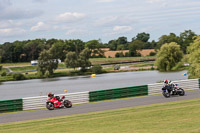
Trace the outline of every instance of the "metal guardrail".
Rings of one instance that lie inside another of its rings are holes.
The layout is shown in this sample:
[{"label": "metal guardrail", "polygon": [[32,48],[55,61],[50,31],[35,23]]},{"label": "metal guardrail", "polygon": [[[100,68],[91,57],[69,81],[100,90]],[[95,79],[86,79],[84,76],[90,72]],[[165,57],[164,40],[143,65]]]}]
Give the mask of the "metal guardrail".
[{"label": "metal guardrail", "polygon": [[13,99],[11,100],[4,100],[0,101],[0,113],[5,112],[17,111],[21,111],[22,109],[22,99]]},{"label": "metal guardrail", "polygon": [[[161,88],[163,87],[163,83],[154,83],[156,84],[152,84],[137,86],[127,87],[111,89],[95,91],[92,91],[73,93],[60,94],[56,95],[61,97],[64,96],[71,101],[72,101],[72,104],[78,104],[87,103],[91,102],[96,101],[111,99],[127,97],[139,96],[143,95],[147,95],[160,94],[161,92]],[[47,96],[39,96],[37,97],[29,97],[21,99],[6,100],[0,101],[0,113],[3,112],[15,111],[24,110],[28,110],[45,108],[46,104]],[[187,90],[191,90],[200,89],[200,79],[187,79],[189,80],[185,80],[173,81],[174,83],[179,84],[179,87],[182,88],[187,91]]]},{"label": "metal guardrail", "polygon": [[[46,108],[46,101],[48,97],[46,96],[40,96],[36,97],[31,97],[23,98],[23,110],[28,110],[37,109]],[[55,96],[61,96],[59,97],[65,96],[65,99],[69,99],[72,103],[72,104],[76,104],[87,103],[89,102],[89,92],[77,92],[79,93],[75,93],[59,94]]]},{"label": "metal guardrail", "polygon": [[89,97],[90,99],[89,100],[90,102],[97,101],[112,99],[121,98],[129,97],[138,96],[148,95],[148,90],[147,85],[143,85],[139,86],[135,86],[127,87],[120,88],[110,89],[95,91],[90,91],[89,93]]}]

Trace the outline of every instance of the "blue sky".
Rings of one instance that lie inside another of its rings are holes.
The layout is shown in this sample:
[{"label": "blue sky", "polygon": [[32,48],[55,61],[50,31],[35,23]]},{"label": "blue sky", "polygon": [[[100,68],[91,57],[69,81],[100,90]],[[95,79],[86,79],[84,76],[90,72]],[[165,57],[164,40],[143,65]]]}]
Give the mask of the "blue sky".
[{"label": "blue sky", "polygon": [[116,39],[121,36],[127,37],[129,41],[139,33],[143,32],[150,33],[150,39],[157,41],[160,36],[172,32],[178,35],[185,30],[193,30],[196,34],[200,34],[200,0],[0,0],[0,43],[8,42],[12,42],[16,40],[24,40],[40,38],[44,38],[48,39],[52,38],[61,39],[80,39],[84,41],[87,41],[95,39],[101,39],[101,41],[105,43],[112,39]]}]

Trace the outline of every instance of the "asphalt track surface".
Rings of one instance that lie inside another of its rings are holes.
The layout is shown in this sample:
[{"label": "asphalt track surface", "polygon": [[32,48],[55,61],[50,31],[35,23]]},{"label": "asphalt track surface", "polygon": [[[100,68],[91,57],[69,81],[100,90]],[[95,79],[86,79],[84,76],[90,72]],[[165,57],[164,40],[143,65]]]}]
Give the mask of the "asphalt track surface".
[{"label": "asphalt track surface", "polygon": [[92,112],[96,112],[100,111],[116,109],[123,108],[139,106],[148,105],[154,104],[171,102],[176,101],[186,100],[200,98],[200,90],[197,90],[193,91],[188,91],[185,96],[173,96],[169,98],[165,98],[161,95],[158,95],[141,97],[126,99],[117,100],[100,102],[94,103],[85,104],[73,106],[74,107],[70,108],[56,109],[51,111],[47,110],[40,110],[24,112],[12,113],[8,114],[4,114],[0,115],[0,123],[5,123],[21,121],[32,120],[45,118],[49,118],[53,117],[69,115],[87,113]]}]

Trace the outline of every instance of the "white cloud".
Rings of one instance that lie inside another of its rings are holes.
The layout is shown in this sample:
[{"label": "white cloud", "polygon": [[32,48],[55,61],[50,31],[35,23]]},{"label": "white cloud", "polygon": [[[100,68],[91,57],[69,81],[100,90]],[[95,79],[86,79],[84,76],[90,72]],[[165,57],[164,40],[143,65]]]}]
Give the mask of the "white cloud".
[{"label": "white cloud", "polygon": [[132,30],[132,27],[130,26],[114,26],[113,31],[121,33],[127,32]]},{"label": "white cloud", "polygon": [[70,35],[77,34],[78,35],[87,33],[85,32],[87,31],[80,29],[71,29],[67,31],[66,34],[66,35]]},{"label": "white cloud", "polygon": [[42,22],[38,22],[35,26],[31,27],[31,30],[29,30],[33,32],[36,31],[43,31],[48,29],[48,26]]},{"label": "white cloud", "polygon": [[103,31],[105,36],[111,36],[116,35],[123,34],[123,35],[128,33],[132,31],[132,27],[130,26],[114,26],[112,30],[108,29],[107,29]]},{"label": "white cloud", "polygon": [[56,22],[75,22],[85,18],[86,16],[86,15],[82,13],[72,12],[66,12],[64,13],[59,15],[56,20],[58,21]]},{"label": "white cloud", "polygon": [[97,2],[107,3],[110,2],[114,2],[116,0],[97,0]]},{"label": "white cloud", "polygon": [[16,28],[3,28],[5,29],[0,29],[0,36],[8,37],[13,36],[18,36],[24,34],[26,31],[24,29]]},{"label": "white cloud", "polygon": [[147,2],[148,3],[153,4],[157,4],[155,3],[159,4],[160,7],[163,8],[167,7],[168,4],[166,3],[169,1],[163,0],[146,0]]},{"label": "white cloud", "polygon": [[153,3],[162,2],[165,0],[145,0],[149,3]]},{"label": "white cloud", "polygon": [[2,20],[4,21],[0,21],[0,28],[14,28],[22,26],[24,26],[24,23],[20,21],[6,20]]},{"label": "white cloud", "polygon": [[103,18],[102,18],[96,21],[95,24],[95,25],[99,25],[97,26],[102,25],[106,25],[113,24],[113,22],[117,21],[118,17],[116,16],[111,16]]}]

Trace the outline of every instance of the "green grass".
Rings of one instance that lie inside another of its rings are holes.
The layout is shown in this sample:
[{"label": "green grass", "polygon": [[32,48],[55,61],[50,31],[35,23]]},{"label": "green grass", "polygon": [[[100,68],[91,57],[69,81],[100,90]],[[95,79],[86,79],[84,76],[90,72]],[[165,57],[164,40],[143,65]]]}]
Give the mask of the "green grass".
[{"label": "green grass", "polygon": [[2,70],[0,72],[8,72],[8,70],[4,68],[2,68]]},{"label": "green grass", "polygon": [[20,62],[18,63],[0,63],[0,65],[4,66],[2,67],[12,66],[16,66],[27,65],[31,65],[31,63],[29,62]]},{"label": "green grass", "polygon": [[22,71],[35,70],[37,69],[37,66],[33,65],[34,66],[30,66],[18,67],[10,67],[11,70],[15,72],[18,71]]},{"label": "green grass", "polygon": [[49,133],[62,132],[67,133],[65,132],[74,133],[123,133],[121,132],[128,133],[171,133],[169,132],[178,133],[200,133],[200,99],[196,99],[192,100],[189,100],[159,104],[144,106],[127,108],[123,109],[119,109],[108,111],[97,112],[84,114],[67,116],[58,117],[45,119],[34,120],[30,121],[26,121],[4,124],[0,124],[0,133],[15,133],[16,131],[19,133],[27,133],[25,132],[34,133],[44,133],[48,132]]},{"label": "green grass", "polygon": [[126,57],[112,58],[90,58],[91,63],[94,64],[98,64],[113,63],[117,63],[120,62],[118,63],[122,62],[137,61],[142,61],[156,59],[156,57],[154,56],[146,56],[144,57]]}]

